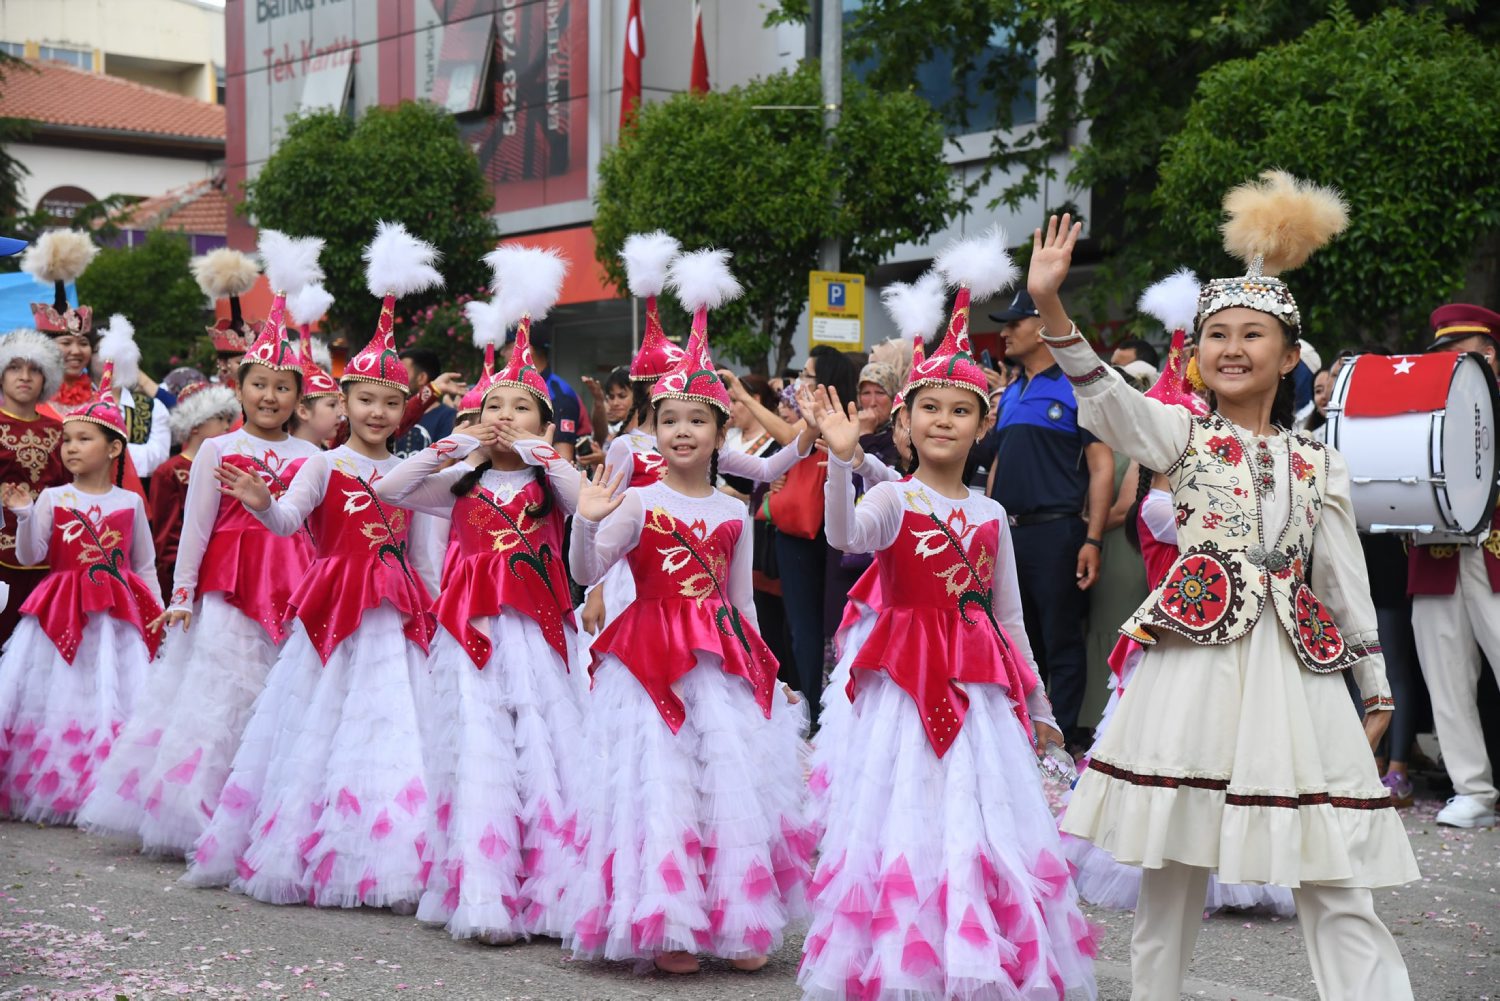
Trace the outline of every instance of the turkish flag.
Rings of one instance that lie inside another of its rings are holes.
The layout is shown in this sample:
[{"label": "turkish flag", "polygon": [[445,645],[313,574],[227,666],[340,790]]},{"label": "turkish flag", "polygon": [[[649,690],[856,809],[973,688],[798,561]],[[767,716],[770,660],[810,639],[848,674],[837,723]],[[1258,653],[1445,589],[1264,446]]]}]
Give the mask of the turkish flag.
[{"label": "turkish flag", "polygon": [[622,132],[633,116],[642,99],[642,63],[645,53],[645,45],[639,0],[631,0],[626,23],[620,114],[620,127]]},{"label": "turkish flag", "polygon": [[703,31],[701,4],[694,3],[694,44],[691,68],[690,91],[694,93],[707,93],[710,89],[709,77]]},{"label": "turkish flag", "polygon": [[1458,354],[1442,352],[1429,354],[1390,356],[1365,355],[1350,361],[1353,366],[1344,406],[1344,415],[1351,417],[1386,417],[1409,413],[1434,411],[1445,408]]}]

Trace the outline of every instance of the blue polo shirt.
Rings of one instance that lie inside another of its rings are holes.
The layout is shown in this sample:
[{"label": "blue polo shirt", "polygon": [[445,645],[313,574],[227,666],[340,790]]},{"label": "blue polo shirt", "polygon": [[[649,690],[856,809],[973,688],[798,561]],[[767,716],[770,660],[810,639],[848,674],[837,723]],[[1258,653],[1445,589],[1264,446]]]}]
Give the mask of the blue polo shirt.
[{"label": "blue polo shirt", "polygon": [[549,368],[539,371],[549,388],[553,418],[555,443],[573,445],[584,432],[580,400],[570,385]]},{"label": "blue polo shirt", "polygon": [[1048,512],[1082,512],[1086,504],[1089,476],[1084,449],[1099,439],[1078,425],[1078,410],[1073,388],[1058,365],[1053,366],[1029,379],[1023,376],[1006,388],[999,401],[997,426],[980,446],[983,461],[992,458],[996,471],[992,495],[1012,516]]}]

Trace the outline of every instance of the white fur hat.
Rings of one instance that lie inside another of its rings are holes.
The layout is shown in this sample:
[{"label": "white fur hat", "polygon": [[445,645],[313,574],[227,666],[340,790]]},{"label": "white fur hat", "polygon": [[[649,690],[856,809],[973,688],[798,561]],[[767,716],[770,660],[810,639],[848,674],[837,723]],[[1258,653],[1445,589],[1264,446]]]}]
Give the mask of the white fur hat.
[{"label": "white fur hat", "polygon": [[60,389],[63,378],[63,360],[61,352],[52,338],[35,330],[20,328],[0,337],[0,372],[17,359],[25,359],[43,372],[44,384],[38,400],[50,399]]},{"label": "white fur hat", "polygon": [[220,416],[232,421],[241,414],[241,407],[234,390],[224,386],[207,386],[180,397],[170,416],[173,443],[180,445],[186,442],[194,430],[208,420]]}]

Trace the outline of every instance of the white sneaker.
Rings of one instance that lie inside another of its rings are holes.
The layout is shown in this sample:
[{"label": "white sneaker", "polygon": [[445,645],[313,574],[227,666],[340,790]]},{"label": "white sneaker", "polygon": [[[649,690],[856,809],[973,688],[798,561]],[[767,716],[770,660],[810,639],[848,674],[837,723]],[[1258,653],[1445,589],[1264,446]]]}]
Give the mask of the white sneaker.
[{"label": "white sneaker", "polygon": [[1466,795],[1456,795],[1448,800],[1446,806],[1436,815],[1436,821],[1439,825],[1462,828],[1494,827],[1497,822],[1497,814],[1492,806],[1487,806],[1477,797]]}]

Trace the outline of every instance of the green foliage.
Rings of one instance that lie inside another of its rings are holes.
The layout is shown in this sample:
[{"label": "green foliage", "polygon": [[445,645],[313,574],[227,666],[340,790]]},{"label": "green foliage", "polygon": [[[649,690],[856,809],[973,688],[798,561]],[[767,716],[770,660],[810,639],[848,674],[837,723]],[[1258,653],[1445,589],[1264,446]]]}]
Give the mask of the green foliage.
[{"label": "green foliage", "polygon": [[[843,270],[867,273],[902,242],[920,241],[942,228],[958,208],[951,173],[943,161],[944,134],[939,120],[928,104],[909,94],[877,95],[853,82],[846,86],[843,112],[830,149],[825,146],[820,113],[807,110],[755,110],[760,105],[821,105],[817,70],[780,73],[738,88],[702,95],[685,94],[643,107],[619,146],[606,152],[600,163],[595,230],[599,260],[619,288],[626,288],[618,254],[628,234],[664,228],[690,249],[713,246],[733,249],[732,268],[747,294],[717,312],[711,324],[716,353],[738,358],[759,368],[773,349],[777,369],[790,361],[793,335],[807,298],[807,271],[817,268],[819,243],[827,235],[841,238]],[[667,325],[686,325],[668,309]]]},{"label": "green foliage", "polygon": [[158,230],[148,233],[144,243],[133,248],[103,248],[77,283],[80,301],[92,305],[97,326],[102,327],[112,314],[120,313],[133,323],[142,353],[141,370],[157,378],[192,355],[210,319],[201,293],[189,271],[190,247],[188,238],[182,233]]},{"label": "green foliage", "polygon": [[[13,118],[0,118],[0,220],[10,220],[25,213],[28,207],[21,201],[21,187],[23,178],[29,171],[6,150],[11,143],[26,141],[31,133],[31,123],[25,120]],[[19,72],[38,72],[22,60],[8,54],[0,53],[0,86],[4,86],[5,81],[11,74]]]},{"label": "green foliage", "polygon": [[476,361],[477,354],[473,342],[473,329],[463,311],[463,305],[477,297],[487,299],[491,296],[487,288],[477,288],[448,300],[432,304],[413,313],[409,324],[395,328],[395,337],[399,350],[418,348],[434,351],[439,357],[443,371],[459,371],[476,377],[480,368]]},{"label": "green foliage", "polygon": [[1390,10],[1364,23],[1340,10],[1295,41],[1248,59],[1225,62],[1204,75],[1180,132],[1166,143],[1154,199],[1165,240],[1178,248],[1178,260],[1200,262],[1215,274],[1238,273],[1219,245],[1222,193],[1271,165],[1341,188],[1350,203],[1350,229],[1290,277],[1311,335],[1322,345],[1398,342],[1415,347],[1426,340],[1425,321],[1430,308],[1461,290],[1477,245],[1500,227],[1500,60],[1493,48],[1446,24],[1435,14]]},{"label": "green foliage", "polygon": [[[366,289],[361,252],[373,237],[377,219],[400,222],[443,252],[439,265],[449,289],[476,289],[490,276],[481,259],[496,243],[493,196],[474,153],[461,139],[453,117],[430,103],[404,102],[396,106],[369,108],[356,122],[330,111],[292,118],[284,138],[256,177],[246,185],[246,200],[239,209],[261,226],[327,240],[321,260],[328,288],[337,298],[330,312],[330,327],[346,331],[352,349],[362,345],[374,331],[381,303]],[[399,301],[398,313],[408,317],[453,295],[441,289]]]}]

